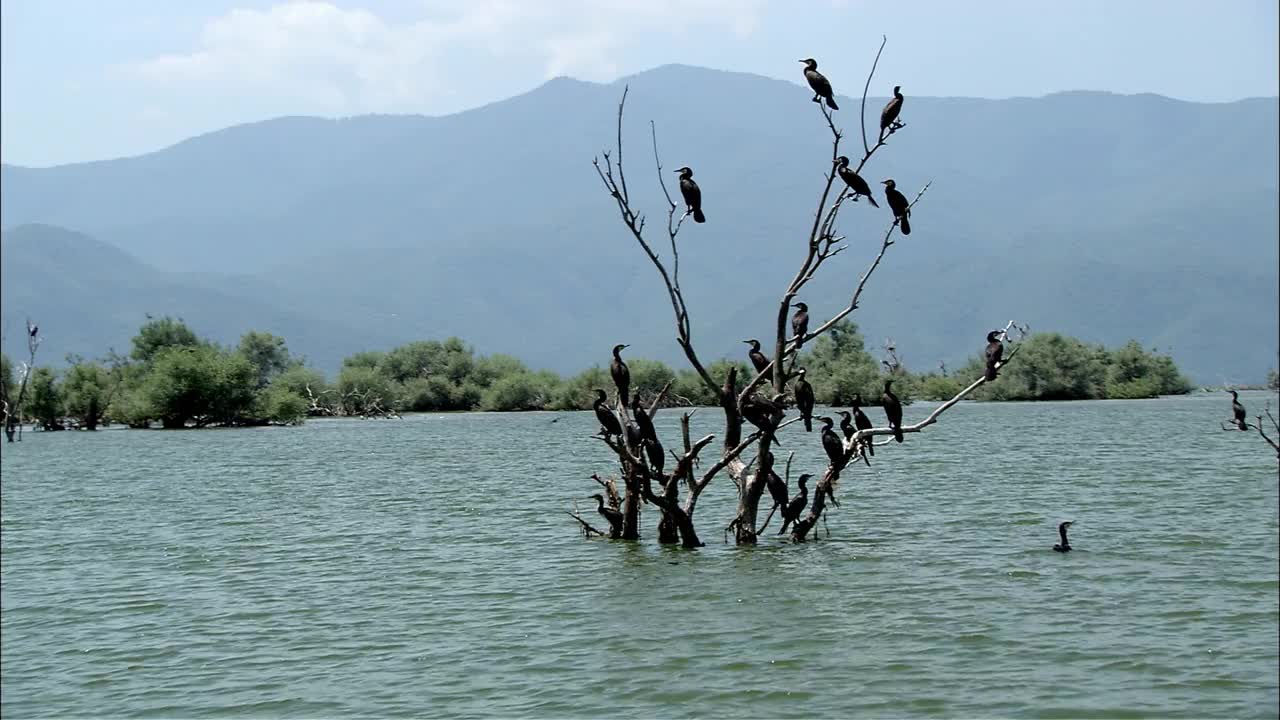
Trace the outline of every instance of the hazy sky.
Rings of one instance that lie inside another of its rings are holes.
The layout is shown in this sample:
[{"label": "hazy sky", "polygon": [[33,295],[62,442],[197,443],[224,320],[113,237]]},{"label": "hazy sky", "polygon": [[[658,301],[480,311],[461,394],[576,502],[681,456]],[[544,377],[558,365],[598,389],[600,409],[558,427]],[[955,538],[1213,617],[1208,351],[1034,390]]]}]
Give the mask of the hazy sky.
[{"label": "hazy sky", "polygon": [[1219,101],[1277,94],[1277,0],[1044,0],[898,2],[861,0],[770,2],[759,0],[454,0],[0,0],[0,153],[7,164],[46,165],[138,154],[229,125],[283,115],[341,116],[374,112],[442,114],[462,110],[529,90],[557,74],[602,82],[673,61],[800,80],[799,57],[815,56],[840,93],[855,95],[883,32],[890,40],[881,64],[879,95],[900,83],[908,95],[1010,97],[1077,89],[1157,93],[1188,100]]}]

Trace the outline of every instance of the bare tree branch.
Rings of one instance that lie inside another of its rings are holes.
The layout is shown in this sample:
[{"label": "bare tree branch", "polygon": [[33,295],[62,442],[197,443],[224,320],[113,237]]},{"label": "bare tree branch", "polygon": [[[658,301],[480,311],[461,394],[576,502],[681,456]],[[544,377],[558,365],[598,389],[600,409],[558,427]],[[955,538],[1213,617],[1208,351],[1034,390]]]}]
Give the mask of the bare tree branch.
[{"label": "bare tree branch", "polygon": [[868,95],[870,85],[876,69],[882,52],[887,42],[887,37],[882,35],[882,42],[878,50],[870,72],[868,74],[862,97],[860,117],[861,121],[862,137],[864,148],[864,153],[868,158],[872,152],[868,145],[865,127],[865,106]]},{"label": "bare tree branch", "polygon": [[[609,152],[603,152],[592,163],[602,183],[615,201],[624,222],[662,277],[677,321],[678,336],[677,341],[690,363],[709,389],[718,395],[719,389],[697,356],[693,346],[688,311],[681,292],[657,254],[645,239],[643,233],[644,222],[642,217],[637,215],[630,205],[622,169],[622,123],[628,87],[624,91],[617,113],[617,164],[618,176],[616,181],[613,173],[614,165]],[[603,157],[604,163],[603,170],[600,162]],[[656,151],[656,134],[655,130],[655,155]]]},{"label": "bare tree branch", "polygon": [[27,361],[23,363],[19,371],[20,377],[19,393],[11,408],[5,407],[4,430],[8,442],[15,442],[15,433],[18,442],[22,440],[24,402],[30,378],[35,368],[35,357],[43,338],[39,336],[38,327],[28,318],[25,324],[29,356]]}]

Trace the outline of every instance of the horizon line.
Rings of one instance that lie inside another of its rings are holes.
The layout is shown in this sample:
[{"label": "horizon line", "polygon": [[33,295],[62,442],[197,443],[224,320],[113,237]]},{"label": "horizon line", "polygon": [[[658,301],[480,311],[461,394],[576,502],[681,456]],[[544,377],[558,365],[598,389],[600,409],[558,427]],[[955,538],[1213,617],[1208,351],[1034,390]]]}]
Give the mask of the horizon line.
[{"label": "horizon line", "polygon": [[[443,119],[477,111],[535,93],[553,83],[568,81],[591,86],[604,87],[626,84],[639,77],[666,69],[678,68],[706,72],[738,75],[803,87],[799,82],[755,73],[674,62],[659,65],[607,81],[585,80],[568,75],[558,75],[547,79],[525,91],[453,112],[439,114],[383,112],[372,112],[349,115],[294,114],[277,115],[223,126],[196,133],[175,142],[150,150],[130,155],[114,155],[106,157],[49,164],[21,164],[4,162],[0,150],[0,166],[23,170],[42,170],[135,159],[166,151],[191,141],[237,128],[295,119],[329,121],[339,121],[369,118],[414,118],[426,120]],[[1280,100],[1280,95],[1248,96],[1226,101],[1211,101],[1189,100],[1152,92],[1125,93],[1106,90],[1080,89],[1063,89],[1050,91],[1037,95],[1015,95],[999,97],[990,97],[967,95],[914,95],[913,98],[924,100],[973,100],[995,102],[1018,100],[1040,100],[1059,95],[1103,95],[1126,98],[1149,96],[1180,103],[1199,105],[1227,105],[1260,100]],[[856,96],[837,93],[838,98],[860,99],[861,95]],[[886,95],[868,95],[868,99],[889,97]]]}]

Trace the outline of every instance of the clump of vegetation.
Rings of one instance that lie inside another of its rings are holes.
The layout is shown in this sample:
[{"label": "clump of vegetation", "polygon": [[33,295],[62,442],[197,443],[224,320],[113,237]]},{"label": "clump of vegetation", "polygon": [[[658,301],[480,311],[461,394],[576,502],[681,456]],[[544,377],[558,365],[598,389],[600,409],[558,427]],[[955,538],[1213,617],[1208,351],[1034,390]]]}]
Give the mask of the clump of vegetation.
[{"label": "clump of vegetation", "polygon": [[94,430],[104,423],[116,422],[140,429],[158,423],[165,428],[279,424],[295,424],[304,418],[311,404],[289,384],[276,385],[274,380],[302,365],[289,355],[284,340],[268,333],[249,332],[236,348],[225,348],[199,337],[182,320],[166,317],[146,322],[134,338],[129,356],[110,354],[105,361],[91,361],[69,356],[70,367],[57,374],[48,367],[37,367],[30,376],[30,395],[21,411],[23,416],[45,430],[76,428]]},{"label": "clump of vegetation", "polygon": [[[595,389],[612,386],[607,370],[597,365],[565,378],[546,370],[532,370],[515,357],[500,354],[479,356],[459,338],[412,342],[385,352],[359,352],[346,359],[334,382],[290,354],[284,339],[267,332],[249,331],[233,349],[202,339],[180,319],[166,317],[146,322],[133,339],[129,356],[110,354],[101,361],[69,356],[69,367],[59,372],[41,366],[32,371],[22,415],[44,430],[93,429],[110,422],[137,428],[160,426],[166,428],[299,424],[308,416],[392,416],[405,412],[571,410],[590,409]],[[1134,340],[1114,351],[1055,333],[1039,333],[1025,340],[1017,362],[1001,373],[999,382],[982,386],[971,396],[980,400],[1058,400],[1153,397],[1187,392],[1192,388],[1168,356],[1146,351]],[[848,406],[859,393],[867,405],[878,405],[886,378],[893,378],[899,398],[906,404],[913,398],[940,400],[955,396],[984,366],[978,355],[958,372],[913,373],[897,362],[879,361],[869,352],[856,324],[846,319],[807,347],[797,366],[807,367],[819,405]],[[713,406],[717,400],[694,370],[675,371],[660,361],[629,357],[632,390],[651,400],[670,382],[664,405]],[[753,374],[745,361],[718,360],[706,368],[716,382],[723,382],[732,367],[740,378]],[[0,393],[13,386],[13,367],[4,355]],[[1274,370],[1267,379],[1273,390],[1278,381]]]},{"label": "clump of vegetation", "polygon": [[[1187,394],[1192,388],[1190,381],[1180,373],[1170,357],[1146,350],[1134,339],[1114,351],[1057,333],[1036,333],[1024,339],[1017,363],[1002,371],[998,382],[986,384],[973,393],[973,399],[1008,401],[1154,398],[1163,395]],[[954,395],[965,380],[983,368],[983,360],[976,356],[954,376],[935,374],[911,376],[907,385],[921,397],[932,400],[946,399]]]}]

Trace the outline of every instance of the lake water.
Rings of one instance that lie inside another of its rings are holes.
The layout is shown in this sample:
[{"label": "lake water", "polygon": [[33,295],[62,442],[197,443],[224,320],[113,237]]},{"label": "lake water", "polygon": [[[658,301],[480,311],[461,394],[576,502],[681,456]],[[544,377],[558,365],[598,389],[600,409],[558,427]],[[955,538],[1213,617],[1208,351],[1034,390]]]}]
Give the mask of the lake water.
[{"label": "lake water", "polygon": [[[592,717],[749,716],[1278,717],[1280,602],[1276,457],[1255,434],[1221,432],[1230,397],[1220,394],[1144,401],[960,405],[925,433],[878,451],[875,466],[847,473],[821,540],[797,546],[772,537],[752,549],[721,542],[736,499],[727,475],[712,482],[695,516],[706,547],[695,552],[655,545],[656,512],[646,512],[641,543],[584,540],[564,510],[596,490],[588,475],[612,470],[591,413],[429,415],[382,421],[324,420],[293,428],[169,432],[27,433],[23,443],[3,447],[0,710],[7,717],[412,716]],[[796,455],[792,473],[822,471],[819,436],[792,425],[781,439]],[[1072,554],[1055,554],[1056,524],[1073,519]],[[678,411],[666,410],[656,420],[670,447],[677,443]],[[694,429],[719,433],[716,412],[700,410]],[[908,423],[935,406],[919,402],[906,410]],[[1251,411],[1267,394],[1245,393]]]}]

